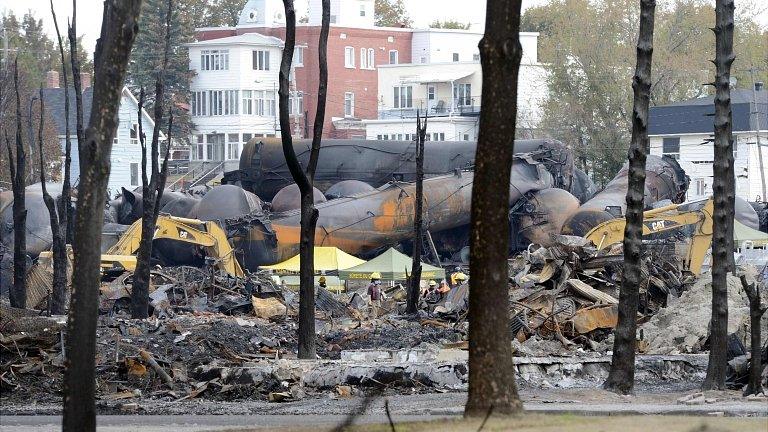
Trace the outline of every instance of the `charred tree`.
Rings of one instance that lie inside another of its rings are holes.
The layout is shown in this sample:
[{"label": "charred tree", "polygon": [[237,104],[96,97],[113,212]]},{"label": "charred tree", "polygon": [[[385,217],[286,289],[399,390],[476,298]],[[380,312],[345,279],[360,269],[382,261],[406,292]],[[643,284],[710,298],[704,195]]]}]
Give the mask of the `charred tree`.
[{"label": "charred tree", "polygon": [[[71,183],[70,179],[71,173],[71,142],[69,122],[69,98],[67,70],[63,45],[52,0],[51,1],[51,11],[56,31],[61,62],[64,91],[65,143],[64,175],[61,194],[58,205],[58,213],[51,211],[52,207],[49,203],[44,189],[44,199],[49,211],[52,231],[53,266],[54,270],[50,306],[50,313],[60,315],[65,313],[66,301],[66,282],[67,264],[66,249],[69,214],[69,209],[71,205]],[[41,181],[44,187],[45,181],[42,163],[42,137],[40,141],[41,149]],[[40,97],[42,108],[43,98],[41,91]],[[72,61],[77,61],[74,57]]]},{"label": "charred tree", "polygon": [[734,0],[716,0],[716,24],[714,28],[716,46],[715,61],[716,73],[714,85],[716,90],[715,96],[713,186],[714,202],[712,256],[712,314],[710,324],[710,349],[707,371],[702,389],[725,389],[725,382],[727,363],[727,326],[728,318],[727,275],[729,271],[733,271],[733,218],[735,202],[735,188],[731,105],[730,90],[730,74],[731,66],[735,58],[733,52],[734,10]]},{"label": "charred tree", "polygon": [[[117,126],[117,114],[130,52],[137,31],[141,0],[106,0],[104,6],[101,34],[97,42],[94,58],[94,78],[92,108],[88,127],[83,141],[78,142],[80,166],[80,186],[78,190],[78,209],[75,220],[74,251],[71,304],[67,328],[66,351],[64,381],[63,431],[95,431],[96,424],[95,409],[95,365],[96,331],[100,280],[101,234],[103,223],[103,208],[106,198],[106,190],[110,169],[110,157],[115,130]],[[82,106],[77,106],[78,112],[82,112]]]},{"label": "charred tree", "polygon": [[286,19],[286,34],[279,75],[279,117],[283,152],[294,182],[298,185],[301,194],[300,237],[300,304],[299,308],[298,357],[302,359],[316,359],[314,264],[314,241],[316,225],[319,213],[314,205],[313,185],[320,149],[324,122],[327,90],[327,44],[330,20],[330,0],[322,0],[322,23],[319,41],[319,77],[318,100],[313,129],[312,147],[306,173],[302,168],[293,147],[289,114],[290,94],[289,80],[295,43],[295,28],[296,20],[293,0],[283,0]]},{"label": "charred tree", "polygon": [[414,205],[415,216],[414,221],[413,257],[412,262],[411,276],[407,294],[407,306],[406,313],[416,315],[419,301],[421,273],[422,269],[421,264],[421,248],[424,235],[423,230],[423,193],[424,163],[424,143],[426,135],[427,119],[425,115],[423,125],[418,111],[417,114],[416,155],[416,193]]},{"label": "charred tree", "polygon": [[[154,125],[150,147],[150,160],[151,174],[147,176],[147,153],[146,136],[144,132],[141,118],[138,122],[139,134],[142,156],[142,226],[140,242],[137,254],[137,261],[134,273],[131,295],[131,310],[132,318],[140,319],[147,318],[149,314],[149,292],[152,248],[152,244],[161,200],[167,177],[167,171],[170,146],[170,127],[168,131],[168,143],[163,159],[162,168],[159,164],[159,149],[160,127],[163,116],[165,95],[164,91],[165,75],[168,64],[170,48],[171,22],[173,7],[173,0],[168,0],[167,11],[165,23],[165,40],[164,55],[161,69],[157,71],[155,86],[154,117]],[[145,101],[145,91],[141,88],[138,109],[141,114]],[[172,112],[169,112],[169,128],[172,124]]]},{"label": "charred tree", "polygon": [[509,209],[510,177],[514,145],[507,145],[515,136],[517,108],[518,75],[522,52],[519,37],[521,0],[489,0],[487,4],[485,33],[479,44],[483,77],[482,84],[483,116],[481,116],[475,161],[470,230],[470,264],[471,272],[469,298],[469,391],[464,413],[466,417],[486,416],[490,412],[503,415],[521,412],[522,406],[515,381],[509,321],[508,275],[507,258],[509,239]]},{"label": "charred tree", "polygon": [[26,217],[27,213],[25,199],[26,173],[26,154],[22,139],[22,120],[18,73],[18,57],[14,63],[14,84],[16,99],[16,124],[15,147],[15,164],[14,160],[14,152],[6,135],[6,144],[8,149],[9,163],[13,196],[12,213],[13,217],[14,245],[13,271],[14,279],[9,297],[11,306],[19,308],[26,308],[26,277],[27,267],[26,244]]},{"label": "charred tree", "polygon": [[639,289],[642,282],[641,260],[643,249],[642,239],[645,181],[646,177],[646,157],[649,151],[648,124],[648,114],[650,97],[655,6],[655,0],[640,0],[640,21],[636,52],[637,57],[635,73],[632,84],[634,96],[632,122],[632,136],[629,151],[629,160],[626,219],[623,244],[624,262],[618,309],[618,321],[614,336],[614,343],[611,366],[608,378],[604,384],[605,389],[622,394],[631,394],[634,386],[637,316],[639,298]]},{"label": "charred tree", "polygon": [[[77,34],[76,0],[73,0],[72,22],[68,27],[68,37],[70,49],[70,64],[73,82],[73,88],[75,95],[76,123],[75,128],[78,146],[78,152],[85,141],[82,93],[83,92],[80,71],[80,65],[77,52],[78,47]],[[74,208],[70,205],[71,201],[71,197],[67,196],[65,208],[67,215],[66,241],[69,243],[74,243]],[[71,165],[71,158],[67,165]],[[71,145],[70,148],[70,158],[71,156]],[[82,160],[80,164],[82,169]]]},{"label": "charred tree", "polygon": [[749,300],[750,322],[750,350],[751,356],[749,374],[749,382],[743,395],[758,394],[762,393],[761,374],[763,369],[762,364],[761,341],[761,318],[768,308],[765,306],[761,305],[760,290],[759,285],[754,283],[750,284],[747,281],[746,276],[741,275],[740,280]]},{"label": "charred tree", "polygon": [[39,91],[40,107],[40,117],[38,133],[38,137],[40,152],[40,178],[43,200],[49,213],[52,236],[53,264],[52,294],[49,303],[49,313],[57,315],[61,315],[65,313],[67,269],[66,244],[61,225],[59,223],[55,200],[47,191],[43,151],[44,100],[42,86]]}]

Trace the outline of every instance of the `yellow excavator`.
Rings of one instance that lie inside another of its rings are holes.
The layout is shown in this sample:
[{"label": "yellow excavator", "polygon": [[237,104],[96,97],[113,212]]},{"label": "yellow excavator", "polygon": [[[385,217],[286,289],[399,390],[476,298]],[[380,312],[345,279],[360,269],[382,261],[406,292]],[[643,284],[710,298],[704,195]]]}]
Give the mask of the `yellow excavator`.
[{"label": "yellow excavator", "polygon": [[[694,226],[690,246],[685,257],[684,267],[697,275],[701,273],[701,268],[712,241],[713,227],[713,201],[710,197],[701,208],[695,210],[681,211],[680,207],[691,203],[669,205],[644,212],[643,229],[643,236],[680,229],[687,226]],[[600,251],[623,241],[626,221],[623,217],[604,222],[598,225],[586,234],[585,238],[592,241]]]},{"label": "yellow excavator", "polygon": [[[215,221],[204,221],[160,214],[157,220],[153,239],[168,239],[188,243],[202,247],[208,257],[214,259],[218,268],[235,277],[244,277],[244,272],[234,255],[234,251],[227,239],[226,233]],[[101,267],[105,270],[121,267],[132,272],[136,266],[136,253],[139,247],[141,236],[141,220],[139,219],[131,225],[128,229],[120,238],[116,244],[109,248],[107,252],[101,256]]]}]

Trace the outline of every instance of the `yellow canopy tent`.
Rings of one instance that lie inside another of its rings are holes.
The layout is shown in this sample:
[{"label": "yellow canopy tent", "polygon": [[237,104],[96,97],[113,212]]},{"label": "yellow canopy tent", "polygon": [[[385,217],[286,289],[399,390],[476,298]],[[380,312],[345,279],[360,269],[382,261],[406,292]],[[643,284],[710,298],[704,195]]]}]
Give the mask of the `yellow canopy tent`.
[{"label": "yellow canopy tent", "polygon": [[[366,262],[335,247],[314,247],[314,269],[316,273],[325,272],[338,271],[359,265]],[[259,267],[262,269],[269,269],[281,273],[298,273],[300,270],[300,257],[298,254],[280,263]]]}]

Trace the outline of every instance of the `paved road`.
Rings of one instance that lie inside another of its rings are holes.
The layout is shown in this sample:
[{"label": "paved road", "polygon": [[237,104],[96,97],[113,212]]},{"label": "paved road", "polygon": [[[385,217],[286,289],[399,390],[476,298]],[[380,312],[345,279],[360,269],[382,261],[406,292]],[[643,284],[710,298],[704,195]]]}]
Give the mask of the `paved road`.
[{"label": "paved road", "polygon": [[[178,432],[181,430],[195,432],[250,430],[256,428],[265,428],[305,426],[320,428],[330,428],[343,422],[346,416],[337,414],[297,414],[231,415],[103,415],[98,417],[99,432],[131,431],[142,432]],[[524,407],[530,412],[569,413],[584,415],[607,415],[654,414],[708,416],[713,414],[735,416],[768,416],[768,404],[757,402],[739,402],[735,401],[691,406],[671,404],[645,403],[607,403],[587,404],[573,402],[527,402]],[[0,417],[0,432],[44,432],[60,430],[61,416],[6,416]],[[453,405],[442,408],[433,408],[417,414],[393,414],[394,422],[421,421],[432,420],[460,415],[462,407]],[[384,423],[388,420],[381,412],[357,417],[356,423]]]}]

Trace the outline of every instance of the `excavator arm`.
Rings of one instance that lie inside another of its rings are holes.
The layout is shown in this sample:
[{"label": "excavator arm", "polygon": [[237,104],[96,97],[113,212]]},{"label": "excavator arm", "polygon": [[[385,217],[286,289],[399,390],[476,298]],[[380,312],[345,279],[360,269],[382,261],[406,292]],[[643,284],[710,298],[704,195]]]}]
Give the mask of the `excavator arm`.
[{"label": "excavator arm", "polygon": [[[216,222],[170,216],[166,215],[160,215],[157,220],[153,239],[167,239],[184,242],[202,247],[208,256],[215,259],[218,267],[232,276],[243,277],[244,273],[234,255],[234,251],[227,238],[226,233]],[[134,270],[136,265],[136,251],[138,250],[141,236],[141,220],[136,220],[121,237],[118,242],[109,249],[106,254],[102,255],[102,267],[109,268],[118,263],[125,269]]]},{"label": "excavator arm", "polygon": [[[685,258],[685,265],[692,273],[699,274],[708,249],[711,245],[713,229],[713,202],[710,198],[701,209],[682,212],[678,211],[680,205],[673,204],[644,212],[643,231],[643,237],[652,234],[677,230],[687,226],[694,226],[691,243]],[[626,222],[626,218],[618,218],[599,224],[584,236],[601,250],[623,241]]]}]

